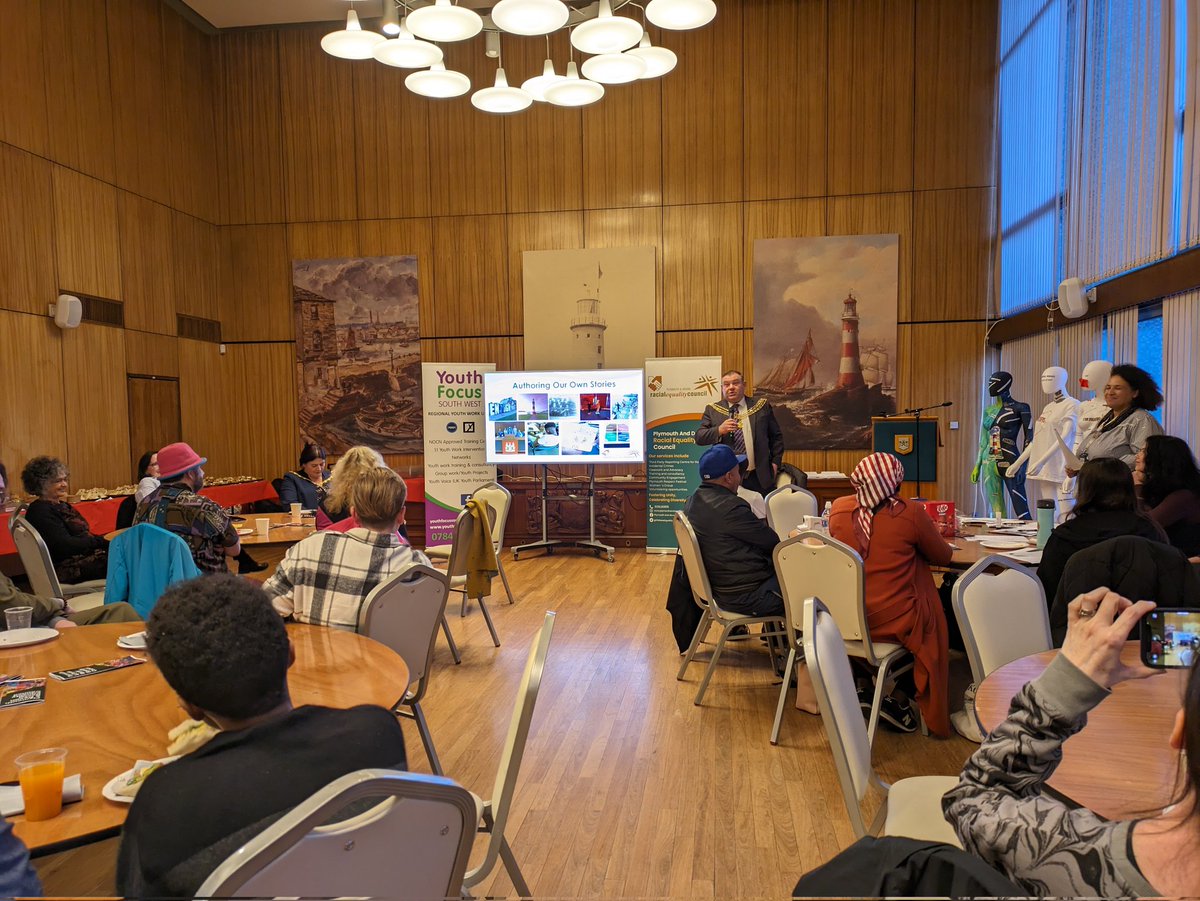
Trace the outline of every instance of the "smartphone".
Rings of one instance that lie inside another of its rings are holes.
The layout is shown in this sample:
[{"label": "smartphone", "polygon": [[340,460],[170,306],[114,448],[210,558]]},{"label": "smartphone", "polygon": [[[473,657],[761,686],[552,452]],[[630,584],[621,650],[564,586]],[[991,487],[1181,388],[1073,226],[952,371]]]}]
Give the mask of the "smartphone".
[{"label": "smartphone", "polygon": [[1157,668],[1189,668],[1200,654],[1200,610],[1159,607],[1142,618],[1140,632],[1141,660],[1147,666]]}]

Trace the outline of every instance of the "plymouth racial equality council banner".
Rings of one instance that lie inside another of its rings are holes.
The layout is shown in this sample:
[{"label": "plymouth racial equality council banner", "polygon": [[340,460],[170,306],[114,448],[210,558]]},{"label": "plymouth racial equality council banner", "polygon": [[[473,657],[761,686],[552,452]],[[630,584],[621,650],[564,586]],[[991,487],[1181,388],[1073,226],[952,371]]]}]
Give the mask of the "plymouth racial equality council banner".
[{"label": "plymouth racial equality council banner", "polygon": [[421,369],[423,400],[426,545],[448,544],[452,542],[454,521],[472,491],[495,479],[496,469],[485,461],[485,414],[483,402],[483,372],[495,372],[495,363],[423,363]]},{"label": "plymouth racial equality council banner", "polygon": [[647,551],[651,553],[673,552],[677,547],[673,525],[673,517],[699,485],[698,460],[704,449],[695,444],[694,437],[707,403],[719,399],[722,357],[691,357],[687,358],[652,358],[645,361],[647,430],[646,443],[647,478]]}]

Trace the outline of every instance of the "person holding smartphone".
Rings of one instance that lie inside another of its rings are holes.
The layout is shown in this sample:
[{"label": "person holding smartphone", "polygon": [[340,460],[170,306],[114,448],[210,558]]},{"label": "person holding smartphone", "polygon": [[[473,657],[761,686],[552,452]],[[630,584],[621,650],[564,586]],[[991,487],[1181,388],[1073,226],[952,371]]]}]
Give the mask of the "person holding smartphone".
[{"label": "person holding smartphone", "polygon": [[994,730],[965,765],[958,785],[943,797],[943,810],[966,850],[986,860],[1032,896],[1091,896],[1095,897],[1194,896],[1200,886],[1200,806],[1196,803],[1200,781],[1200,670],[1192,665],[1183,701],[1168,741],[1181,755],[1182,784],[1169,807],[1140,819],[1109,821],[1085,808],[1071,807],[1041,790],[1062,758],[1062,743],[1085,726],[1088,712],[1104,700],[1114,684],[1163,672],[1141,664],[1130,666],[1121,660],[1122,648],[1141,619],[1156,607],[1152,601],[1132,602],[1103,587],[1077,597],[1068,607],[1068,634],[1061,650],[1041,676],[1030,682],[1013,699],[1008,718]]}]

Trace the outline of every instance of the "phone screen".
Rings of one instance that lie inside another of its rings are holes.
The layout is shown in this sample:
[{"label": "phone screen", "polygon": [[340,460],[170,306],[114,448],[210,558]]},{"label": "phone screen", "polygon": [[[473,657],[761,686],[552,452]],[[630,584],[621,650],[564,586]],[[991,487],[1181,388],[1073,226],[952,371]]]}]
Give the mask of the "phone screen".
[{"label": "phone screen", "polygon": [[1144,616],[1141,622],[1141,659],[1147,666],[1159,668],[1190,668],[1200,652],[1200,610],[1159,608]]}]

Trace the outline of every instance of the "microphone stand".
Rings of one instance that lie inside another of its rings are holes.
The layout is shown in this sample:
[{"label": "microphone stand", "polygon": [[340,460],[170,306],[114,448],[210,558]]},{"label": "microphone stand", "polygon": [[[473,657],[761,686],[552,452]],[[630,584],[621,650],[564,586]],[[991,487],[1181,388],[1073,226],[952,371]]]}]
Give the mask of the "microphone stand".
[{"label": "microphone stand", "polygon": [[951,401],[946,401],[941,403],[922,407],[912,408],[902,411],[897,415],[913,415],[915,419],[915,431],[913,452],[916,456],[916,494],[913,500],[921,500],[922,488],[922,458],[920,454],[921,420],[921,413],[953,405]]}]

